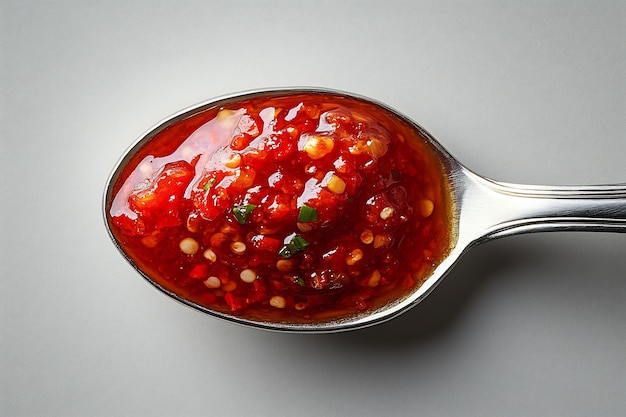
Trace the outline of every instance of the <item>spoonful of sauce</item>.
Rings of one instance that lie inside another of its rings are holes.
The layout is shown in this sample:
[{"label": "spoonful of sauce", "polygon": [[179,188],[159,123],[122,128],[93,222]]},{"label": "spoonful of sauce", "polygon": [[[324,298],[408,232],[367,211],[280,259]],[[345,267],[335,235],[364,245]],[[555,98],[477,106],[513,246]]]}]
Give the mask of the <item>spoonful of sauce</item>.
[{"label": "spoonful of sauce", "polygon": [[124,154],[107,183],[104,200],[105,223],[115,244],[128,261],[151,284],[174,299],[203,312],[238,323],[266,329],[307,332],[327,332],[359,328],[385,321],[411,308],[429,294],[464,252],[483,241],[520,233],[555,230],[626,231],[626,184],[578,187],[522,186],[495,182],[476,175],[458,162],[424,129],[386,105],[359,96],[323,89],[281,89],[246,93],[215,99],[178,113],[147,132]]}]

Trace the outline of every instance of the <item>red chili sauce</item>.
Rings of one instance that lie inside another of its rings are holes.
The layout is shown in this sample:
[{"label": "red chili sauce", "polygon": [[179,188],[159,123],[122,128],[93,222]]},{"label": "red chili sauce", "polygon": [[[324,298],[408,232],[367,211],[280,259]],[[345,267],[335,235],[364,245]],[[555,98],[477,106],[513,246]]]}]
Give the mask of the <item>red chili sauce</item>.
[{"label": "red chili sauce", "polygon": [[449,250],[451,243],[449,194],[440,159],[425,139],[415,128],[383,108],[356,99],[335,95],[309,93],[265,98],[251,98],[227,106],[203,110],[160,131],[131,158],[115,182],[108,220],[116,240],[132,262],[162,288],[205,308],[254,320],[294,322],[326,321],[349,316],[381,306],[413,291],[425,280]]}]

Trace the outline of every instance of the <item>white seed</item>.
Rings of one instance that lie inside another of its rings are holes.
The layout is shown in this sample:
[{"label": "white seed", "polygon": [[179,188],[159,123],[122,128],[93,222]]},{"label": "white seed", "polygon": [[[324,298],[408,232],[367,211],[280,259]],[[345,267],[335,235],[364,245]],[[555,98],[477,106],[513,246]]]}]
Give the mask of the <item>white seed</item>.
[{"label": "white seed", "polygon": [[188,255],[194,255],[199,249],[199,245],[197,241],[194,239],[189,237],[181,240],[179,244],[179,248],[180,248],[182,252]]},{"label": "white seed", "polygon": [[282,272],[286,272],[290,271],[293,267],[294,266],[294,262],[290,259],[281,259],[277,261],[276,266],[277,269]]},{"label": "white seed", "polygon": [[361,242],[362,242],[365,244],[371,244],[374,240],[374,236],[371,230],[367,229],[366,229],[361,233],[360,238]]},{"label": "white seed", "polygon": [[376,235],[375,237],[374,235],[373,245],[376,249],[388,246],[391,241],[391,237],[387,235]]},{"label": "white seed", "polygon": [[210,249],[205,250],[203,253],[204,258],[210,261],[211,262],[215,262],[217,259],[217,257],[215,253],[212,249],[208,248]]},{"label": "white seed", "polygon": [[251,283],[255,281],[256,277],[257,277],[256,272],[250,269],[245,269],[241,271],[240,276],[241,280],[247,283]]},{"label": "white seed", "polygon": [[360,249],[355,249],[348,253],[346,257],[346,264],[351,266],[354,265],[363,258],[363,251]]},{"label": "white seed", "polygon": [[390,217],[395,213],[395,211],[393,207],[386,207],[382,209],[379,215],[381,219],[386,220]]},{"label": "white seed", "polygon": [[286,302],[283,296],[272,296],[269,302],[271,304],[270,305],[276,308],[283,308],[286,306]]},{"label": "white seed", "polygon": [[211,276],[204,280],[204,285],[209,288],[211,289],[215,289],[220,287],[221,286],[221,282],[218,277],[214,276]]},{"label": "white seed", "polygon": [[236,241],[236,242],[231,243],[230,248],[233,253],[238,255],[242,254],[246,251],[246,247],[245,243],[240,241]]}]

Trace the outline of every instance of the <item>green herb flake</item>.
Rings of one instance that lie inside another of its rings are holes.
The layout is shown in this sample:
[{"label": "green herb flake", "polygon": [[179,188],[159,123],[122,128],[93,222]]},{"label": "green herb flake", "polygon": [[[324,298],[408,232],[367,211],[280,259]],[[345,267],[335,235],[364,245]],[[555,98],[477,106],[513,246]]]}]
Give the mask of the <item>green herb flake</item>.
[{"label": "green herb flake", "polygon": [[304,250],[308,245],[309,247],[309,242],[300,235],[294,235],[289,242],[284,245],[279,251],[278,253],[285,258],[289,258],[295,254]]},{"label": "green herb flake", "polygon": [[289,258],[294,254],[290,249],[288,245],[285,245],[280,249],[278,253],[284,258]]},{"label": "green herb flake", "polygon": [[256,205],[252,204],[245,204],[247,205],[242,205],[233,207],[232,211],[234,216],[241,225],[245,224],[249,215],[256,207]]},{"label": "green herb flake", "polygon": [[310,207],[306,205],[303,205],[300,209],[297,221],[300,222],[312,222],[317,221],[318,217],[318,213],[316,208]]},{"label": "green herb flake", "polygon": [[214,184],[216,180],[215,178],[212,178],[208,180],[207,181],[203,186],[203,189],[206,191],[208,191]]}]

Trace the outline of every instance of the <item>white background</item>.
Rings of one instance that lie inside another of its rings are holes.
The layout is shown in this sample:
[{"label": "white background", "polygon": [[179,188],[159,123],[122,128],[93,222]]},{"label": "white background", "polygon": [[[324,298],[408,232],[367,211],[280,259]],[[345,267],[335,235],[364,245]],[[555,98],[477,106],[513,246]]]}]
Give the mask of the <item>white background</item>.
[{"label": "white background", "polygon": [[170,300],[144,282],[120,256],[106,234],[100,201],[106,180],[117,159],[140,134],[171,113],[214,96],[253,88],[277,86],[322,86],[354,92],[386,102],[423,125],[466,165],[482,174],[507,182],[566,184],[625,182],[626,142],[626,3],[622,1],[157,1],[46,1],[4,0],[0,2],[0,326],[0,415],[5,416],[498,416],[626,416],[626,235],[569,233],[512,237],[473,249],[428,299],[405,315],[383,325],[348,333],[324,335],[279,334],[241,327],[203,315]]}]

